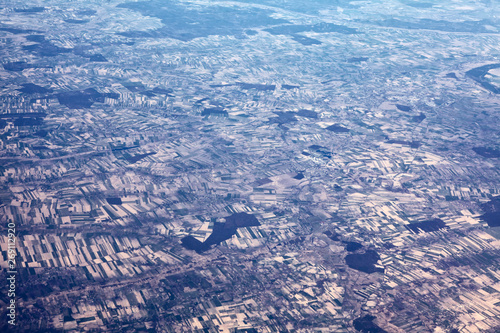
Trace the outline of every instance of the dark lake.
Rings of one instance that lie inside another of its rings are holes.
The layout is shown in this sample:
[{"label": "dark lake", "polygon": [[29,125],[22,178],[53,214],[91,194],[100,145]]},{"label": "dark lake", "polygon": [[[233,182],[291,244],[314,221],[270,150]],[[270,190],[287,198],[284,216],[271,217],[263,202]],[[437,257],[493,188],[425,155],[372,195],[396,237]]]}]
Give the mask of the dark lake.
[{"label": "dark lake", "polygon": [[296,122],[297,120],[294,112],[273,112],[279,117],[275,117],[269,118],[269,123],[287,124],[288,123]]},{"label": "dark lake", "polygon": [[362,244],[357,242],[349,241],[345,241],[347,242],[343,242],[345,246],[346,251],[350,252],[354,252],[358,250],[363,248]]},{"label": "dark lake", "polygon": [[413,116],[411,120],[413,122],[419,123],[423,121],[425,118],[426,120],[426,118],[425,114],[421,113],[417,116]]},{"label": "dark lake", "polygon": [[330,149],[327,148],[322,146],[316,145],[312,145],[308,147],[310,150],[322,155],[324,157],[328,159],[330,159],[332,155]]},{"label": "dark lake", "polygon": [[88,9],[84,9],[86,10],[81,10],[77,12],[80,15],[84,15],[91,16],[96,14],[97,12],[96,10]]},{"label": "dark lake", "polygon": [[4,63],[3,66],[5,70],[12,71],[21,71],[25,69],[32,68],[37,68],[34,65],[23,61],[17,61],[19,62],[14,62]]},{"label": "dark lake", "polygon": [[326,128],[326,129],[335,133],[346,133],[350,131],[349,129],[337,124],[334,124],[330,126]]},{"label": "dark lake", "polygon": [[209,108],[205,108],[202,112],[201,115],[204,116],[216,115],[221,116],[228,116],[228,113],[221,107],[213,107]]},{"label": "dark lake", "polygon": [[373,322],[376,318],[375,316],[367,315],[358,318],[353,321],[353,325],[356,330],[363,333],[386,333],[386,331],[381,328],[374,323]]},{"label": "dark lake", "polygon": [[275,85],[259,84],[255,84],[240,82],[238,82],[237,85],[241,87],[239,88],[246,89],[254,89],[262,91],[274,91],[276,86]]},{"label": "dark lake", "polygon": [[49,42],[49,41],[44,40],[40,42],[35,44],[29,45],[24,46],[23,48],[24,50],[32,52],[44,57],[51,57],[59,55],[59,54],[68,53],[72,51],[72,49],[68,48],[62,48],[55,45]]},{"label": "dark lake", "polygon": [[107,62],[108,60],[101,54],[95,54],[88,57],[91,62]]},{"label": "dark lake", "polygon": [[4,113],[0,114],[0,118],[14,119],[21,118],[31,117],[36,118],[42,118],[46,116],[47,115],[46,113],[38,112],[27,112],[25,113]]},{"label": "dark lake", "polygon": [[45,9],[45,7],[31,7],[29,8],[15,8],[14,10],[15,12],[26,13],[36,13],[43,12]]},{"label": "dark lake", "polygon": [[446,224],[440,219],[435,218],[437,219],[428,220],[416,223],[412,223],[404,226],[408,229],[416,233],[427,232],[437,231],[441,229],[446,228]]},{"label": "dark lake", "polygon": [[484,212],[485,213],[479,217],[489,224],[487,225],[491,227],[496,227],[500,226],[500,196],[496,196],[498,197],[493,197],[489,202],[485,203],[482,204],[481,207]]},{"label": "dark lake", "polygon": [[117,197],[108,197],[110,198],[106,198],[106,200],[109,204],[114,205],[121,205],[122,203],[122,202],[121,198]]},{"label": "dark lake", "polygon": [[14,34],[18,34],[33,33],[37,32],[38,31],[31,30],[21,29],[9,27],[0,27],[0,31],[4,31],[9,32]]},{"label": "dark lake", "polygon": [[331,23],[318,23],[320,24],[308,25],[281,25],[266,29],[264,30],[274,35],[291,35],[303,32],[330,33],[333,32],[344,34],[357,34],[357,29],[347,27],[342,25],[338,25]]},{"label": "dark lake", "polygon": [[90,108],[95,102],[99,102],[103,103],[105,100],[105,98],[118,99],[120,96],[116,93],[101,93],[93,88],[89,88],[84,90],[78,91],[72,91],[64,92],[44,97],[43,99],[57,98],[60,104],[72,109]]},{"label": "dark lake", "polygon": [[303,45],[309,46],[310,45],[316,45],[321,44],[321,41],[320,41],[316,39],[305,36],[298,34],[292,34],[291,36],[294,41],[298,42]]},{"label": "dark lake", "polygon": [[37,113],[34,112],[30,113],[5,113],[0,115],[1,124],[6,124],[2,126],[4,127],[7,123],[1,118],[9,119],[13,119],[14,126],[37,126],[43,124],[43,118],[47,115],[44,113]]},{"label": "dark lake", "polygon": [[19,91],[28,94],[38,94],[51,93],[53,90],[49,88],[44,88],[46,87],[41,86],[31,83],[24,83],[26,84],[22,84],[23,88],[16,89]]},{"label": "dark lake", "polygon": [[401,111],[408,112],[412,110],[413,109],[409,106],[398,104],[396,104],[396,108]]},{"label": "dark lake", "polygon": [[368,250],[362,254],[350,254],[345,257],[346,263],[349,267],[365,273],[384,272],[384,269],[376,267],[374,266],[380,258],[377,252],[373,250]]},{"label": "dark lake", "polygon": [[139,154],[131,156],[131,155],[126,156],[125,159],[126,160],[130,163],[133,164],[141,160],[150,155],[152,155],[156,154],[155,152],[151,152],[149,153]]},{"label": "dark lake", "polygon": [[75,24],[84,24],[89,22],[89,20],[81,19],[66,19],[64,20],[66,23]]},{"label": "dark lake", "polygon": [[370,58],[366,57],[352,57],[347,60],[347,62],[352,63],[358,63],[367,61]]},{"label": "dark lake", "polygon": [[310,110],[302,109],[297,112],[298,117],[299,116],[313,119],[317,119],[318,118],[318,114],[314,111]]},{"label": "dark lake", "polygon": [[300,180],[304,178],[305,178],[305,177],[302,172],[299,172],[296,176],[292,177],[295,179]]},{"label": "dark lake", "polygon": [[475,147],[471,149],[478,154],[486,158],[499,158],[500,156],[500,150],[488,147]]},{"label": "dark lake", "polygon": [[39,43],[45,41],[45,37],[44,35],[36,34],[34,35],[25,36],[27,37],[25,38],[29,41],[35,42]]},{"label": "dark lake", "polygon": [[474,80],[478,83],[484,88],[496,94],[500,94],[500,87],[496,86],[492,84],[486,79],[485,80],[485,75],[492,69],[498,68],[500,67],[500,63],[496,63],[498,64],[491,64],[478,67],[470,70],[466,72],[466,75]]},{"label": "dark lake", "polygon": [[340,236],[336,233],[329,230],[328,230],[323,233],[329,238],[334,241],[340,241]]},{"label": "dark lake", "polygon": [[27,118],[19,117],[21,118],[16,118],[14,121],[14,126],[35,126],[42,125],[43,123],[43,118],[37,118],[31,117]]},{"label": "dark lake", "polygon": [[402,0],[404,1],[399,1],[401,2],[408,6],[416,8],[430,8],[434,6],[434,3],[416,1],[414,0]]},{"label": "dark lake", "polygon": [[259,222],[255,216],[245,213],[236,213],[226,218],[226,222],[222,223],[215,223],[213,229],[212,233],[203,243],[192,236],[186,236],[181,241],[183,246],[188,249],[196,251],[198,253],[204,252],[210,249],[213,245],[217,245],[226,240],[231,238],[236,232],[239,227],[261,226]]},{"label": "dark lake", "polygon": [[419,148],[421,145],[422,144],[418,141],[414,141],[398,140],[394,140],[392,139],[385,142],[392,144],[397,144],[406,145],[410,147],[411,148]]}]

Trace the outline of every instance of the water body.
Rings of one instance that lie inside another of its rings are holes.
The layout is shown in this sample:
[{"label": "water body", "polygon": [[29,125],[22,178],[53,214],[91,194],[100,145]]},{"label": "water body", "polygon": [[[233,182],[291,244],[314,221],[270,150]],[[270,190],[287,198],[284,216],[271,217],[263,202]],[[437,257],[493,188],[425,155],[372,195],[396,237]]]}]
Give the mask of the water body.
[{"label": "water body", "polygon": [[111,150],[114,152],[115,151],[120,151],[127,150],[135,148],[137,148],[140,146],[136,145],[135,146],[131,146],[115,147],[112,146]]},{"label": "water body", "polygon": [[369,61],[367,60],[370,58],[366,57],[352,57],[347,60],[348,63],[357,63]]},{"label": "water body", "polygon": [[90,108],[95,102],[99,102],[104,103],[105,98],[118,99],[120,96],[116,93],[99,93],[95,88],[89,88],[84,90],[78,91],[72,91],[60,93],[53,95],[47,96],[40,99],[46,99],[57,98],[60,104],[72,109]]},{"label": "water body", "polygon": [[44,11],[45,9],[45,7],[32,7],[28,8],[15,8],[14,11],[20,13],[39,13]]},{"label": "water body", "polygon": [[210,87],[215,88],[226,87],[230,86],[234,86],[234,84],[214,84],[210,85]]},{"label": "water body", "polygon": [[262,91],[274,91],[276,87],[275,85],[259,84],[255,84],[240,82],[237,83],[237,84],[240,88],[245,89],[254,89]]},{"label": "water body", "polygon": [[79,15],[92,16],[96,14],[97,12],[96,10],[88,9],[84,9],[86,10],[81,10],[77,12]]},{"label": "water body", "polygon": [[377,252],[373,250],[368,250],[361,254],[350,254],[345,257],[346,264],[351,268],[365,273],[384,272],[384,269],[382,268],[375,267],[375,265],[380,258]]},{"label": "water body", "polygon": [[457,79],[458,81],[458,78],[455,73],[452,72],[452,73],[445,74],[447,75],[444,77],[448,78]]},{"label": "water body", "polygon": [[334,32],[344,34],[355,34],[359,32],[356,29],[347,27],[342,25],[338,25],[331,23],[320,23],[313,25],[282,25],[270,28],[264,30],[274,35],[291,35],[303,32],[329,33]]},{"label": "water body", "polygon": [[323,233],[330,239],[334,241],[340,241],[340,236],[336,233],[329,230],[328,230]]},{"label": "water body", "polygon": [[153,93],[163,95],[172,96],[173,90],[170,88],[166,88],[156,87],[152,89],[152,91]]},{"label": "water body", "polygon": [[284,89],[289,89],[287,90],[293,89],[300,88],[300,86],[292,85],[282,84],[281,88],[282,87]]},{"label": "water body", "polygon": [[270,117],[268,122],[271,123],[271,124],[276,123],[281,125],[289,123],[296,122],[297,120],[294,112],[273,112],[279,117],[272,117],[271,119]]},{"label": "water body", "polygon": [[121,198],[117,197],[108,197],[110,198],[106,198],[106,200],[109,204],[114,205],[121,205],[122,203],[122,202]]},{"label": "water body", "polygon": [[66,23],[75,24],[84,24],[89,22],[89,20],[83,19],[66,19],[64,20]]},{"label": "water body", "polygon": [[478,154],[486,158],[500,158],[500,150],[492,148],[486,147],[475,147],[471,149]]},{"label": "water body", "polygon": [[51,93],[53,90],[49,88],[47,88],[31,83],[25,83],[27,84],[22,84],[23,88],[16,89],[19,91],[28,94],[38,94]]},{"label": "water body", "polygon": [[398,104],[396,104],[396,108],[401,111],[408,112],[409,112],[413,109],[409,106]]},{"label": "water body", "polygon": [[209,108],[205,108],[202,112],[201,115],[204,116],[216,115],[217,116],[223,116],[227,117],[228,116],[228,112],[221,107],[213,107]]},{"label": "water body", "polygon": [[411,120],[412,122],[421,123],[424,119],[425,121],[426,117],[425,114],[421,113],[417,116],[413,116]]},{"label": "water body", "polygon": [[74,49],[66,48],[62,48],[55,45],[48,41],[45,40],[38,43],[30,45],[25,45],[23,48],[24,50],[29,51],[43,57],[53,57],[62,54],[71,52]]},{"label": "water body", "polygon": [[304,174],[301,172],[299,172],[296,176],[292,177],[295,179],[300,180],[305,178]]},{"label": "water body", "polygon": [[4,69],[10,71],[23,71],[24,69],[33,68],[38,68],[34,65],[23,61],[19,61],[17,62],[12,62],[3,64]]},{"label": "water body", "polygon": [[125,160],[132,164],[133,164],[143,159],[148,156],[156,154],[156,152],[151,152],[149,153],[139,154],[132,156],[128,155],[130,156],[125,157]]},{"label": "water body", "polygon": [[437,219],[428,220],[416,223],[412,223],[404,226],[409,230],[414,232],[415,233],[428,232],[437,231],[441,229],[446,228],[446,224],[440,219],[435,218]]},{"label": "water body", "polygon": [[386,143],[395,144],[399,144],[408,146],[411,148],[419,148],[421,145],[422,144],[418,141],[413,141],[399,140],[395,140],[391,139],[391,140],[386,141]]},{"label": "water body", "polygon": [[426,2],[420,2],[411,0],[407,0],[403,1],[399,1],[408,6],[416,8],[430,8],[434,6],[434,4]]},{"label": "water body", "polygon": [[108,62],[108,60],[101,54],[94,54],[89,56],[89,60],[92,62]]},{"label": "water body", "polygon": [[21,29],[9,27],[0,27],[0,31],[4,31],[15,34],[24,34],[31,33],[35,33],[38,31],[32,30]]},{"label": "water body", "polygon": [[13,126],[38,126],[43,124],[43,118],[33,118],[35,117],[25,118],[21,117],[15,119],[13,124],[15,125]]},{"label": "water body", "polygon": [[127,89],[132,92],[142,92],[147,89],[146,88],[143,84],[142,82],[125,82],[121,84]]},{"label": "water body", "polygon": [[381,328],[374,323],[373,322],[376,318],[375,316],[367,315],[366,316],[360,317],[354,320],[353,323],[354,328],[358,331],[364,333],[386,333],[386,331]]},{"label": "water body", "polygon": [[47,115],[46,113],[36,112],[29,112],[25,113],[6,113],[0,114],[0,118],[13,119],[30,117],[37,118],[42,118],[46,116]]},{"label": "water body", "polygon": [[37,34],[33,35],[25,36],[26,40],[39,43],[45,41],[45,36],[40,34]]},{"label": "water body", "polygon": [[317,45],[322,44],[322,42],[316,39],[305,36],[298,34],[293,34],[291,35],[290,35],[294,41],[298,42],[303,45],[309,46],[310,45]]},{"label": "water body", "polygon": [[215,223],[213,229],[212,234],[203,242],[201,242],[192,236],[186,236],[181,241],[183,246],[188,249],[196,251],[198,253],[202,253],[210,249],[213,245],[217,245],[226,240],[231,238],[236,233],[237,229],[242,227],[259,226],[261,225],[255,216],[245,213],[236,213],[226,218],[226,223]]},{"label": "water body", "polygon": [[298,117],[299,116],[313,119],[317,119],[318,118],[318,114],[314,111],[310,110],[302,109],[297,112]]},{"label": "water body", "polygon": [[267,184],[272,183],[272,180],[268,178],[261,178],[263,179],[259,179],[252,183],[253,187],[257,187]]},{"label": "water body", "polygon": [[492,227],[496,227],[500,226],[500,196],[496,196],[498,197],[493,197],[490,201],[481,205],[482,210],[486,213],[480,216],[481,219],[488,223],[488,226]]},{"label": "water body", "polygon": [[322,146],[316,145],[312,145],[308,147],[310,150],[322,155],[324,157],[328,159],[330,159],[332,155],[331,156],[331,151],[327,148]]},{"label": "water body", "polygon": [[337,124],[334,124],[330,126],[326,128],[326,129],[335,133],[348,133],[350,131],[349,129]]},{"label": "water body", "polygon": [[348,242],[342,242],[346,245],[345,246],[346,251],[350,252],[354,252],[358,250],[363,248],[363,246],[361,243],[350,241],[346,241]]},{"label": "water body", "polygon": [[333,32],[345,34],[356,34],[358,30],[340,25],[338,25],[331,23],[321,23],[313,25],[283,25],[270,28],[263,30],[275,35],[283,35],[292,37],[293,40],[307,46],[310,45],[317,45],[322,43],[318,40],[298,34],[304,32],[329,33]]},{"label": "water body", "polygon": [[[0,114],[0,121],[2,118],[7,119],[13,119],[13,124],[20,127],[27,126],[37,126],[42,125],[44,121],[45,113],[7,113],[5,114]],[[3,120],[2,123],[6,123]]]},{"label": "water body", "polygon": [[500,67],[500,63],[496,63],[498,64],[491,64],[475,68],[470,70],[466,72],[466,76],[470,77],[471,78],[478,83],[484,88],[496,94],[500,94],[500,87],[498,87],[490,83],[485,77],[486,74],[492,69],[498,68]]}]

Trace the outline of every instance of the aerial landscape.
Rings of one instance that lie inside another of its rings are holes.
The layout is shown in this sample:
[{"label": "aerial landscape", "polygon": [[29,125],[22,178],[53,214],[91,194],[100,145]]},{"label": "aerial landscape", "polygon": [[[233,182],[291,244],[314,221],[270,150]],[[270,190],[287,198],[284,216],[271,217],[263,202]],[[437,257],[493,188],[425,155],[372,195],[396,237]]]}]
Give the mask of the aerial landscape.
[{"label": "aerial landscape", "polygon": [[316,0],[63,0],[29,1],[0,2],[0,280],[0,332],[351,332],[376,333],[437,332],[500,332],[500,3],[496,0],[400,0],[378,1]]}]

